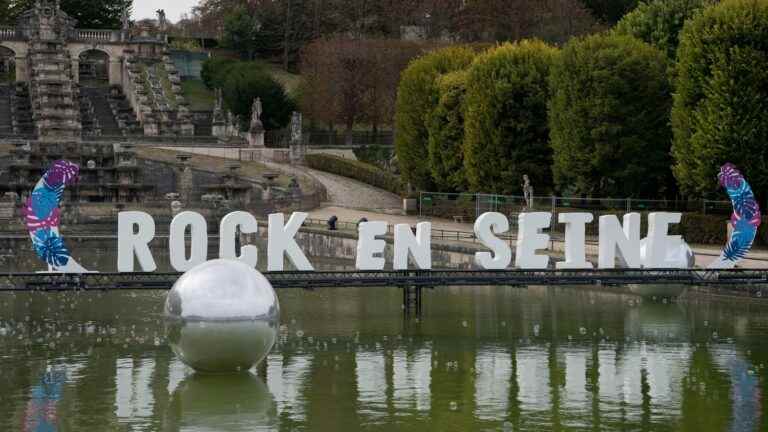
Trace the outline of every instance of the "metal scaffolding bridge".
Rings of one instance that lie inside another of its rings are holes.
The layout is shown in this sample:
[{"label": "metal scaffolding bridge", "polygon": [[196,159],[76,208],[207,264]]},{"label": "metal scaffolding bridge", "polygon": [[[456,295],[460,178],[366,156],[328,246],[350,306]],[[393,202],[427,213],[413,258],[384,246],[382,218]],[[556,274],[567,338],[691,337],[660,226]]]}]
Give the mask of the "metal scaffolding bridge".
[{"label": "metal scaffolding bridge", "polygon": [[[726,287],[730,290],[765,290],[768,296],[768,270],[678,270],[650,269],[636,270],[619,269],[615,270],[502,270],[498,271],[454,270],[365,271],[271,272],[264,273],[275,289],[305,289],[359,287],[364,288],[385,287],[501,286],[618,286],[641,285],[677,285]],[[97,273],[75,274],[27,273],[1,273],[0,278],[0,292],[38,291],[43,292],[119,290],[169,290],[182,274],[179,273]]]},{"label": "metal scaffolding bridge", "polygon": [[[403,309],[406,315],[422,313],[424,289],[448,286],[562,286],[611,288],[619,290],[623,287],[643,285],[704,287],[710,293],[742,296],[756,298],[768,298],[768,270],[667,270],[659,269],[623,270],[512,270],[490,271],[464,270],[368,271],[280,272],[269,272],[264,274],[276,289],[305,289],[358,287],[362,288],[395,287],[402,289]],[[98,273],[76,274],[26,273],[0,273],[0,292],[85,292],[119,290],[170,290],[182,273]]]}]

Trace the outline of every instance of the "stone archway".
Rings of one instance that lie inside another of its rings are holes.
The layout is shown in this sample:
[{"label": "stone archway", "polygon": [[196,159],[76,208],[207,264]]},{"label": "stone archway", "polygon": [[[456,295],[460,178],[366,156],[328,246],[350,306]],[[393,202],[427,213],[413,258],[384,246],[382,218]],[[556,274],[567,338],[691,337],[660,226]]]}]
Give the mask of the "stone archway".
[{"label": "stone archway", "polygon": [[110,74],[110,57],[107,52],[97,49],[88,49],[81,52],[78,57],[78,68],[77,72],[79,81],[81,85],[92,87],[102,87],[107,86],[111,83]]},{"label": "stone archway", "polygon": [[16,53],[11,49],[4,46],[0,46],[0,84],[14,83],[16,80]]},{"label": "stone archway", "polygon": [[28,80],[27,59],[28,46],[26,42],[18,41],[5,40],[0,43],[0,47],[3,51],[4,60],[7,67],[11,67],[14,72],[10,75],[14,78],[16,82],[25,82]]},{"label": "stone archway", "polygon": [[84,59],[86,63],[91,63],[91,66],[86,65],[83,70],[86,71],[92,67],[93,60],[98,61],[97,69],[102,69],[103,76],[103,65],[106,65],[108,79],[108,83],[112,85],[122,85],[123,81],[122,62],[123,51],[126,45],[120,44],[89,44],[78,42],[68,43],[68,49],[72,63],[72,68],[74,77],[79,83],[80,75],[80,64]]}]

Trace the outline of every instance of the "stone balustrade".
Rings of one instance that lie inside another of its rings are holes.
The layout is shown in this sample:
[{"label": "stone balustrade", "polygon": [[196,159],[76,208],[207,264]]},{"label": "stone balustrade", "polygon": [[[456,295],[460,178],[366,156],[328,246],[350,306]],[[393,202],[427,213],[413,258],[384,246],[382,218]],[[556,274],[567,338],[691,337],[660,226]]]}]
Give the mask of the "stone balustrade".
[{"label": "stone balustrade", "polygon": [[14,28],[0,28],[0,40],[6,41],[9,40],[15,40],[19,39],[19,36],[16,29]]},{"label": "stone balustrade", "polygon": [[120,31],[112,30],[100,30],[80,29],[75,30],[75,39],[82,41],[107,42],[120,42]]}]

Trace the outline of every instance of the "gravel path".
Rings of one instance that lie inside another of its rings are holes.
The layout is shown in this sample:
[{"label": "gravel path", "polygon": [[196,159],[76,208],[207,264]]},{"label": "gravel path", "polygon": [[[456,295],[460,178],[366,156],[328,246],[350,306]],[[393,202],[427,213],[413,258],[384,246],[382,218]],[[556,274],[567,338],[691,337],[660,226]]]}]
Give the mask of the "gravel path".
[{"label": "gravel path", "polygon": [[295,175],[300,174],[310,176],[323,185],[328,193],[328,201],[326,205],[351,209],[359,209],[382,213],[400,212],[402,208],[402,201],[400,197],[392,193],[349,178],[307,168],[275,163],[264,163],[271,168],[289,174]]}]

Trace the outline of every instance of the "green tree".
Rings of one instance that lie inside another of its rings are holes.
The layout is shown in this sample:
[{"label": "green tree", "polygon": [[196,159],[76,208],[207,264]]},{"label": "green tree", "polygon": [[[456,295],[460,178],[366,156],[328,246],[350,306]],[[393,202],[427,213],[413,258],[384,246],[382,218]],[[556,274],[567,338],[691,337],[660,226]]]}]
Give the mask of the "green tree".
[{"label": "green tree", "polygon": [[471,190],[505,194],[520,193],[523,175],[529,175],[533,184],[543,192],[551,187],[551,151],[548,141],[549,135],[547,121],[548,79],[551,67],[558,53],[557,49],[535,40],[526,40],[521,42],[504,44],[478,57],[470,68],[467,86],[464,154],[467,179]]},{"label": "green tree", "polygon": [[614,30],[617,34],[622,34],[636,37],[666,52],[669,58],[674,60],[679,42],[679,36],[686,21],[707,6],[712,4],[717,0],[654,0],[649,2],[643,2],[634,10],[623,17]]},{"label": "green tree", "polygon": [[[121,18],[124,10],[132,10],[133,0],[61,0],[61,9],[78,21],[78,28],[97,29],[117,29],[121,27]],[[35,0],[6,0],[0,2],[0,18],[7,24],[12,24],[19,14],[34,8]]]},{"label": "green tree", "polygon": [[404,179],[414,187],[422,190],[431,188],[432,184],[428,160],[428,133],[426,125],[426,117],[437,104],[439,96],[436,79],[441,75],[468,67],[476,55],[469,47],[449,47],[428,54],[411,62],[401,76],[396,103],[395,116],[396,133],[395,148],[399,166]]},{"label": "green tree", "polygon": [[583,0],[584,5],[592,12],[596,19],[608,24],[613,24],[617,22],[627,13],[637,6],[639,0]]},{"label": "green tree", "polygon": [[720,166],[727,162],[733,163],[744,172],[760,200],[765,200],[768,186],[768,120],[766,116],[768,96],[768,0],[726,0],[718,5],[708,8],[689,22],[682,33],[677,66],[676,90],[672,119],[674,134],[673,153],[675,161],[674,172],[682,191],[689,195],[704,195],[716,193],[717,189],[715,178]]},{"label": "green tree", "polygon": [[222,87],[229,71],[240,63],[237,61],[229,58],[219,57],[213,57],[204,61],[201,70],[201,79],[208,88],[212,90]]},{"label": "green tree", "polygon": [[464,135],[464,105],[468,72],[463,70],[450,73],[438,78],[439,100],[437,107],[430,114],[427,120],[429,143],[428,149],[431,174],[437,188],[441,191],[460,191],[466,189],[466,178],[463,165],[464,161],[463,147]]},{"label": "green tree", "polygon": [[671,194],[670,149],[671,132],[668,119],[671,107],[671,92],[667,74],[668,59],[661,51],[633,37],[607,34],[601,34],[573,40],[564,47],[562,55],[554,67],[551,79],[552,97],[550,104],[551,143],[554,153],[553,171],[555,182],[559,189],[592,196],[658,197]]},{"label": "green tree", "polygon": [[240,7],[224,18],[224,33],[222,42],[224,46],[239,53],[243,60],[252,60],[256,51],[261,24],[246,8]]},{"label": "green tree", "polygon": [[282,85],[275,81],[272,77],[257,66],[249,62],[242,62],[231,68],[223,84],[223,91],[224,101],[227,108],[240,117],[243,124],[247,124],[250,119],[253,102],[258,96],[262,101],[264,112],[261,118],[266,130],[271,130],[283,128],[289,123],[292,113],[295,109],[295,104],[287,95]]}]

